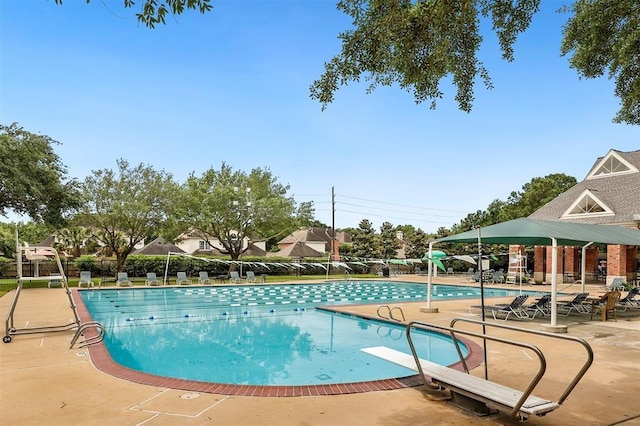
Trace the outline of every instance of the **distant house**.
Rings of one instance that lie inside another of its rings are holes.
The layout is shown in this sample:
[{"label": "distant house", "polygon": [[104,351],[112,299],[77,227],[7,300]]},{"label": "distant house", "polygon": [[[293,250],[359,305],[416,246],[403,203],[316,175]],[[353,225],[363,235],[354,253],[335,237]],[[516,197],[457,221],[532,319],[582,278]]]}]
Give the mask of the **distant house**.
[{"label": "distant house", "polygon": [[301,241],[297,241],[274,253],[269,253],[268,256],[279,257],[283,257],[300,258],[307,257],[305,258],[325,257],[325,251],[320,252],[308,245]]},{"label": "distant house", "polygon": [[[191,254],[205,254],[215,256],[222,256],[226,255],[223,245],[218,239],[208,235],[208,242],[192,231],[181,235],[176,245],[178,247],[186,253]],[[246,236],[242,242],[242,255],[263,256],[266,254],[266,241],[252,241]]]},{"label": "distant house", "polygon": [[[591,224],[615,225],[640,229],[640,151],[623,152],[611,149],[605,156],[598,158],[583,181],[578,183],[545,205],[529,216],[533,219]],[[607,267],[605,273],[608,282],[616,277],[621,277],[630,282],[636,280],[636,271],[638,267],[638,247],[608,245],[607,250]],[[547,281],[551,263],[550,247],[535,247],[534,279]],[[565,247],[559,263],[563,272],[577,278],[580,251],[576,248]],[[599,262],[598,250],[590,246],[586,251],[587,276],[596,274]]]},{"label": "distant house", "polygon": [[[302,227],[278,242],[279,251],[273,256],[292,257],[319,257],[331,252],[332,228],[310,227]],[[336,231],[335,235],[336,243],[334,250],[334,256],[338,255],[338,245],[344,243],[351,243],[351,236],[343,231]],[[299,255],[304,252],[309,254]]]}]

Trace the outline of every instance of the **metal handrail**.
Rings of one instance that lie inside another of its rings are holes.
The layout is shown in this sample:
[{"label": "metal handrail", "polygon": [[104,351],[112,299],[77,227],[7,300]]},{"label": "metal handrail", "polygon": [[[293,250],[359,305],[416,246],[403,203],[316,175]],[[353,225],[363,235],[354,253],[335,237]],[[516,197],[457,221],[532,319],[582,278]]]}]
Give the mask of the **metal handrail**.
[{"label": "metal handrail", "polygon": [[[399,307],[391,307],[388,305],[382,305],[378,307],[377,312],[378,317],[391,320],[398,322],[406,322],[406,319],[402,309]],[[399,311],[401,316],[402,316],[402,321],[401,321],[393,316],[393,311],[396,311],[395,310]],[[388,316],[385,316],[380,312],[382,308],[386,308],[388,312]]]},{"label": "metal handrail", "polygon": [[[427,383],[415,346],[411,337],[411,329],[416,326],[422,329],[433,329],[447,331],[451,336],[455,344],[466,373],[468,373],[468,369],[464,360],[462,353],[459,348],[458,339],[455,334],[461,334],[526,348],[535,353],[538,357],[540,364],[538,371],[523,393],[521,397],[512,409],[511,416],[515,418],[523,404],[524,404],[542,378],[546,370],[546,360],[542,352],[537,346],[530,344],[496,336],[491,336],[484,333],[456,329],[452,327],[443,326],[416,321],[413,321],[407,324],[407,339],[420,375],[424,383]],[[479,323],[485,323],[482,321],[476,321]]]},{"label": "metal handrail", "polygon": [[102,342],[106,334],[106,330],[104,326],[100,323],[96,321],[89,321],[81,324],[76,331],[71,341],[69,349],[72,349],[78,339],[83,333],[86,329],[93,327],[97,330],[97,335],[90,337],[84,339],[77,348],[81,348],[85,347]]},{"label": "metal handrail", "polygon": [[488,326],[537,335],[568,341],[572,341],[581,345],[582,345],[587,353],[587,359],[581,368],[562,394],[557,402],[558,404],[562,404],[573,390],[589,368],[593,362],[594,356],[592,348],[585,340],[578,337],[564,335],[548,332],[536,330],[524,329],[503,324],[482,321],[468,318],[456,318],[451,321],[451,327],[454,328],[457,322],[464,322],[481,325]]}]

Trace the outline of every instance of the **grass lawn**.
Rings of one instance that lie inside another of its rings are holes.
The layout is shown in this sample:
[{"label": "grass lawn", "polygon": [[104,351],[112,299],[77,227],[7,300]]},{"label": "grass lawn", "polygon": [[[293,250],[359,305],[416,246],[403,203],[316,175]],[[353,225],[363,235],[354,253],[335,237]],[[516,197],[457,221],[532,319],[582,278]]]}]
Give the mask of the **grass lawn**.
[{"label": "grass lawn", "polygon": [[[300,276],[290,275],[270,275],[266,277],[266,283],[272,283],[295,281],[322,280],[327,278],[324,273],[319,275],[304,275]],[[17,279],[0,278],[0,297],[17,287]],[[48,284],[48,278],[43,276],[43,280],[37,281],[27,281],[23,283],[23,288],[46,288]],[[350,279],[372,278],[376,278],[376,274],[352,274]],[[132,277],[131,279],[135,285],[144,285],[146,277]],[[69,287],[77,287],[79,278],[69,278]],[[329,276],[329,279],[337,280],[346,278],[343,274],[334,274]],[[115,281],[115,277],[108,284],[113,287]],[[93,281],[97,285],[99,281],[98,277]],[[176,283],[170,280],[169,284]],[[197,283],[197,276],[194,281]],[[229,285],[229,283],[225,283],[224,285]]]}]

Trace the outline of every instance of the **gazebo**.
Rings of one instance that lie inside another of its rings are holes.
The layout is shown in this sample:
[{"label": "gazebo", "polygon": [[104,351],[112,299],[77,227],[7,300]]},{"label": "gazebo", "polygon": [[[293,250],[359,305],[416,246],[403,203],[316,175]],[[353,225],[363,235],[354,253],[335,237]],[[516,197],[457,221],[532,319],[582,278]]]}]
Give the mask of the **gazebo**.
[{"label": "gazebo", "polygon": [[[614,244],[634,246],[640,246],[640,230],[612,225],[601,225],[539,220],[523,218],[513,220],[437,239],[429,243],[429,253],[433,252],[433,244],[449,242],[454,243],[505,244],[538,245],[552,245],[551,301],[551,320],[550,327],[559,331],[563,331],[561,327],[557,327],[557,250],[559,245],[570,246],[587,246],[593,243]],[[428,262],[428,293],[427,308],[431,308],[431,299],[432,261]],[[585,267],[583,257],[583,277]]]}]

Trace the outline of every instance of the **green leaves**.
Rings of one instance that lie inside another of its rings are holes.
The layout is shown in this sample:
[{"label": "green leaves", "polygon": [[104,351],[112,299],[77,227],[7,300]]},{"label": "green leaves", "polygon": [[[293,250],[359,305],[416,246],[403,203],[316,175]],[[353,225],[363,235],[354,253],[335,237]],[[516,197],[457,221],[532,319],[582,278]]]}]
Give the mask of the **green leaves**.
[{"label": "green leaves", "polygon": [[[173,15],[180,15],[189,9],[198,11],[203,14],[213,9],[213,6],[209,0],[140,0],[140,12],[136,14],[138,21],[147,27],[153,29],[156,24],[165,24],[166,15],[170,12]],[[137,5],[137,0],[123,0],[123,4],[125,8],[132,8]],[[64,0],[55,0],[55,4],[62,5]],[[92,0],[86,0],[88,5]]]},{"label": "green leaves", "polygon": [[180,191],[180,201],[173,213],[183,232],[190,231],[213,246],[216,239],[222,244],[222,251],[228,253],[233,259],[237,259],[243,251],[247,249],[246,241],[267,240],[276,235],[284,236],[293,231],[299,222],[298,215],[303,218],[308,218],[312,205],[304,204],[298,210],[292,197],[287,197],[288,186],[280,184],[268,169],[253,168],[248,174],[241,171],[236,171],[223,162],[219,170],[209,169],[199,177],[192,174]]},{"label": "green leaves", "polygon": [[142,164],[132,167],[123,159],[117,161],[118,171],[107,169],[93,171],[91,176],[87,177],[83,185],[84,206],[81,220],[82,224],[97,230],[93,235],[116,255],[118,263],[118,271],[122,270],[127,257],[137,243],[151,235],[156,235],[168,219],[171,203],[176,197],[177,186],[174,182],[172,175],[162,171],[157,171],[150,166]]},{"label": "green leaves", "polygon": [[341,86],[353,81],[359,81],[362,75],[370,84],[366,92],[370,92],[380,85],[390,86],[396,84],[408,91],[412,91],[416,102],[431,101],[431,107],[435,108],[437,100],[444,96],[438,85],[443,78],[451,77],[457,89],[455,98],[461,110],[470,112],[474,98],[474,84],[477,77],[490,89],[491,83],[488,72],[476,56],[482,41],[479,31],[479,14],[492,17],[494,28],[498,34],[504,58],[511,61],[513,55],[512,46],[518,34],[527,28],[533,14],[538,10],[539,0],[522,0],[513,2],[505,0],[461,1],[418,0],[414,2],[406,0],[341,0],[337,8],[353,18],[353,29],[340,34],[342,42],[342,52],[325,64],[325,72],[310,87],[311,97],[320,101],[323,109],[333,101],[335,92]]},{"label": "green leaves", "polygon": [[574,15],[567,23],[563,30],[564,37],[561,49],[562,55],[569,55],[570,66],[575,69],[582,78],[598,78],[607,73],[608,77],[616,81],[615,93],[621,100],[621,107],[613,122],[640,125],[640,4],[635,0],[578,0],[569,9]]},{"label": "green leaves", "polygon": [[5,215],[9,209],[17,213],[29,215],[34,221],[44,222],[55,225],[63,224],[67,215],[79,205],[78,183],[74,180],[67,179],[67,170],[53,148],[58,142],[47,136],[33,134],[14,123],[8,126],[0,125],[0,183],[0,215]]}]

